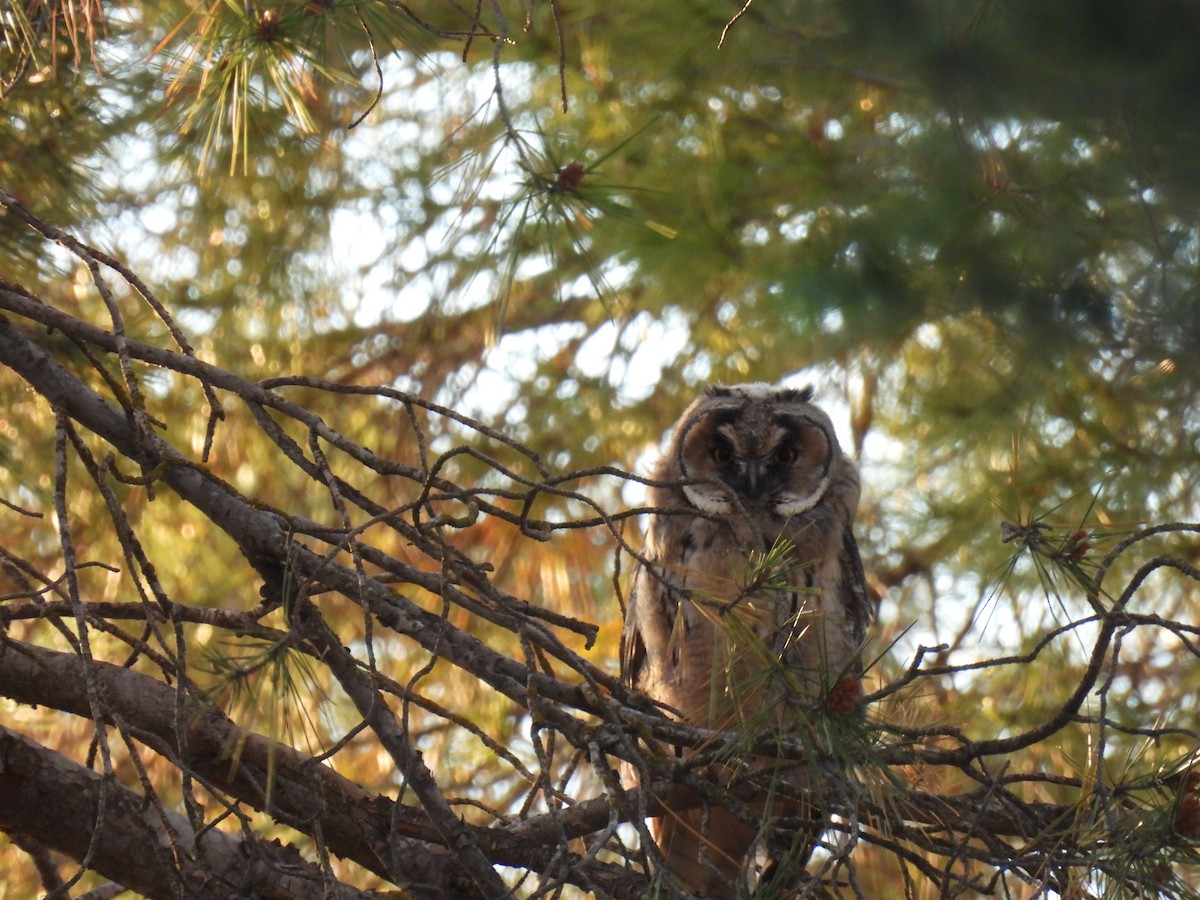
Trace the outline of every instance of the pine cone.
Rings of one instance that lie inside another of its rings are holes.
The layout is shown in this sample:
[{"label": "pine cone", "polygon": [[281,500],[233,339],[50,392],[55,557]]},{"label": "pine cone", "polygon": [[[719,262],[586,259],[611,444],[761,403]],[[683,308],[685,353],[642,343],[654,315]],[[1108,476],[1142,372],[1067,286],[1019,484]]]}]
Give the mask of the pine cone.
[{"label": "pine cone", "polygon": [[837,718],[848,716],[858,711],[863,697],[863,689],[860,679],[843,676],[831,689],[826,699],[826,707],[830,715]]}]

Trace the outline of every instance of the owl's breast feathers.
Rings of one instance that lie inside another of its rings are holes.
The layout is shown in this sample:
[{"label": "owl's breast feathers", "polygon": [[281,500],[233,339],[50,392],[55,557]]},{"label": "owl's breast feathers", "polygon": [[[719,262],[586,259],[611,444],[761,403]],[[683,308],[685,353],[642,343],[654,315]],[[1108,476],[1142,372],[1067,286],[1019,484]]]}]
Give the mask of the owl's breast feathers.
[{"label": "owl's breast feathers", "polygon": [[[624,681],[686,721],[710,728],[796,729],[807,709],[824,699],[841,677],[860,675],[860,649],[872,611],[852,529],[861,490],[856,468],[840,449],[830,417],[811,403],[812,393],[758,383],[706,389],[682,414],[652,479],[646,545],[631,587],[622,637],[621,664]],[[750,815],[721,807],[675,809],[657,819],[654,833],[666,870],[687,894],[712,898],[735,898],[755,889],[763,849],[772,860],[769,818],[811,816],[802,806],[767,792],[750,804]],[[752,767],[774,767],[776,762],[753,755],[741,762]]]},{"label": "owl's breast feathers", "polygon": [[859,651],[873,613],[854,536],[831,509],[819,508],[776,524],[774,572],[761,577],[765,585],[753,585],[756,571],[773,549],[738,525],[736,515],[723,520],[693,519],[686,531],[656,522],[645,553],[650,566],[640,565],[634,577],[622,636],[621,669],[626,683],[650,695],[686,719],[713,727],[728,727],[733,710],[721,708],[733,702],[740,690],[737,682],[759,682],[771,666],[761,656],[765,649],[796,676],[781,682],[813,699],[844,674],[860,675]]}]

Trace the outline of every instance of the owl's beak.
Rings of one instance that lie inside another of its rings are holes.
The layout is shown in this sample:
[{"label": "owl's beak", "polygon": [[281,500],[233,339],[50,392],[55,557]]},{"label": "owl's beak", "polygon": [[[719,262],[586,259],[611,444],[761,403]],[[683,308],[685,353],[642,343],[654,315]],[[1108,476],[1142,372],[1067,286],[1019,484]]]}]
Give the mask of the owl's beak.
[{"label": "owl's beak", "polygon": [[765,464],[759,460],[740,460],[736,466],[736,471],[739,491],[746,497],[758,497],[766,487],[767,475]]}]

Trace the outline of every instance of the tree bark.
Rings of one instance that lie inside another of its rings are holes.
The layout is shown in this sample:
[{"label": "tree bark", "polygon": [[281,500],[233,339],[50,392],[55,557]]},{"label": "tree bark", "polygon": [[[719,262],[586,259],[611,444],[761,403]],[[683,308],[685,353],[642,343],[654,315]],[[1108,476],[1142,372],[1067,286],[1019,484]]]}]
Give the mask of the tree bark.
[{"label": "tree bark", "polygon": [[298,900],[347,899],[378,896],[339,884],[290,848],[244,835],[237,837],[215,828],[207,828],[198,840],[187,818],[150,802],[111,779],[84,767],[18,733],[0,725],[0,830],[22,833],[77,860],[84,866],[152,898],[175,898],[286,897]]},{"label": "tree bark", "polygon": [[[215,707],[190,701],[184,722],[176,721],[176,688],[137,672],[101,661],[91,661],[95,681],[105,701],[104,712],[109,724],[121,724],[136,739],[210,785],[308,835],[319,836],[332,853],[355,862],[390,882],[419,884],[431,895],[463,896],[472,885],[421,809],[397,804],[389,798],[374,794],[333,770],[288,746],[242,729]],[[0,694],[21,703],[44,706],[85,717],[90,716],[83,660],[75,655],[10,641],[0,658]],[[494,863],[536,869],[560,851],[563,816],[575,825],[569,836],[576,837],[604,827],[608,805],[594,804],[592,815],[540,816],[515,825],[511,830],[468,826],[472,838]],[[625,868],[569,855],[563,862],[580,866],[586,877],[616,896],[638,896],[644,881]],[[410,851],[389,853],[389,841]]]}]

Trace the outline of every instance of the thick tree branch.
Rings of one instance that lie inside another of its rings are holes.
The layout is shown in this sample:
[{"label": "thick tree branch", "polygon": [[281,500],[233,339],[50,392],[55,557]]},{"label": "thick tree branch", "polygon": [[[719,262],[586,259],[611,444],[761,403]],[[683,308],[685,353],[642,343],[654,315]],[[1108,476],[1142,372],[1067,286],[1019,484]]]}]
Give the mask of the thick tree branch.
[{"label": "thick tree branch", "polygon": [[[317,900],[379,896],[336,883],[293,850],[243,833],[239,838],[211,827],[197,839],[186,817],[172,813],[121,786],[14,731],[0,725],[0,830],[19,832],[78,860],[90,852],[92,869],[152,898],[191,897],[224,900],[234,896],[275,896]],[[96,817],[102,794],[105,798],[103,819]]]},{"label": "thick tree branch", "polygon": [[[322,764],[288,746],[240,728],[216,708],[197,698],[189,705],[185,731],[186,757],[179,758],[174,687],[129,669],[98,661],[93,665],[110,725],[122,721],[133,737],[212,786],[302,832],[322,837],[330,851],[392,881],[416,880],[451,895],[471,892],[471,883],[451,861],[450,848],[422,811],[371,793]],[[0,658],[0,694],[21,703],[48,707],[85,717],[89,715],[82,662],[78,656],[9,640]],[[537,869],[558,851],[561,831],[548,816],[532,818],[507,829],[462,826],[493,863]],[[568,864],[581,867],[587,878],[617,896],[640,896],[639,878],[623,868],[569,856]],[[563,812],[555,818],[565,821],[571,838],[600,830],[607,820],[606,808],[594,803],[587,813]],[[427,845],[422,853],[390,855],[389,843],[395,836]]]}]

